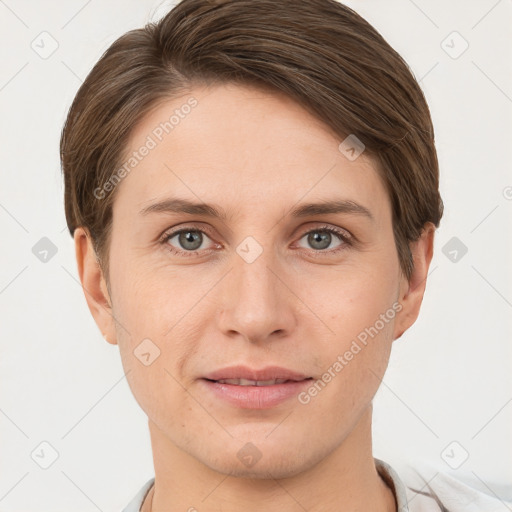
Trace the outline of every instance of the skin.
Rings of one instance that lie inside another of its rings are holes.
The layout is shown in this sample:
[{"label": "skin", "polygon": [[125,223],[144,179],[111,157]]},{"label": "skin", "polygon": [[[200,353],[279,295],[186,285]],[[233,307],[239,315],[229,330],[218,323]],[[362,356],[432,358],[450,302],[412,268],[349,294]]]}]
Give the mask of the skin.
[{"label": "skin", "polygon": [[[118,345],[131,390],[148,417],[155,471],[155,485],[152,493],[152,511],[185,511],[194,506],[198,511],[324,511],[353,510],[396,511],[394,495],[377,473],[373,459],[371,433],[372,401],[386,370],[393,342],[417,320],[433,250],[434,226],[428,222],[421,238],[411,245],[416,269],[409,282],[401,273],[393,236],[390,200],[371,159],[364,154],[352,162],[337,149],[341,140],[316,118],[285,96],[244,86],[232,85],[193,88],[187,96],[160,104],[134,129],[128,146],[132,151],[140,147],[154,128],[193,95],[199,103],[117,186],[110,251],[110,280],[108,288],[86,231],[79,227],[74,235],[79,274],[91,313],[108,342]],[[397,303],[403,307],[308,404],[303,404],[294,398],[266,410],[237,409],[205,391],[200,377],[211,371],[238,363],[260,369],[268,365],[282,366],[319,379],[361,332]],[[226,220],[190,214],[161,212],[142,215],[138,211],[170,195],[220,206],[228,212]],[[329,199],[351,199],[372,211],[373,221],[360,214],[340,213],[294,218],[288,212],[299,204]],[[178,236],[159,244],[162,233],[185,227],[204,230],[199,254],[173,255],[168,247],[187,252]],[[322,245],[306,235],[327,225],[348,231],[358,242],[349,246],[334,234]],[[132,352],[147,337],[162,351],[150,366],[143,365]],[[235,251],[248,235],[255,238],[264,251],[250,264]],[[262,458],[250,468],[243,465],[236,454],[247,442],[255,444]]]}]

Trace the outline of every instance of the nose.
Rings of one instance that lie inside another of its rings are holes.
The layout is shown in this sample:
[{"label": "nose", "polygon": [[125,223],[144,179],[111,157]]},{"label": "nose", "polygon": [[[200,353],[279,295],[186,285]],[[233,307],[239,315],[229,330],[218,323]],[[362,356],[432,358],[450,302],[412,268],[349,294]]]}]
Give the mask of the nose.
[{"label": "nose", "polygon": [[271,248],[265,248],[254,261],[246,260],[237,253],[233,253],[233,268],[223,281],[221,292],[221,307],[218,318],[218,328],[227,336],[233,339],[240,338],[252,343],[266,343],[270,341],[285,337],[291,333],[295,327],[297,318],[295,308],[299,300],[293,292],[294,284],[294,274],[286,270],[286,265],[279,261]]}]

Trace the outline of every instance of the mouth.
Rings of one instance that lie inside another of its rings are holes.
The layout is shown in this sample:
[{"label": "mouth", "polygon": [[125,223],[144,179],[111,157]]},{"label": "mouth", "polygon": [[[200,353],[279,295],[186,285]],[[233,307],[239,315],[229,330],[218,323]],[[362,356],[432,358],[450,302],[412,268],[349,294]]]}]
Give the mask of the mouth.
[{"label": "mouth", "polygon": [[306,387],[311,385],[313,378],[290,370],[276,367],[268,367],[262,370],[256,370],[238,366],[219,370],[199,379],[205,392],[213,399],[221,404],[242,409],[269,409],[288,402],[299,395]]},{"label": "mouth", "polygon": [[268,366],[261,369],[257,369],[242,365],[237,365],[215,370],[201,377],[207,380],[235,385],[260,386],[282,384],[288,381],[298,382],[313,377],[287,368],[276,366]]},{"label": "mouth", "polygon": [[257,387],[272,386],[278,384],[283,384],[300,382],[308,380],[312,380],[312,376],[307,378],[298,380],[290,379],[281,379],[259,380],[251,380],[242,378],[236,379],[219,379],[221,380],[204,379],[210,382],[214,382],[222,384],[226,384],[238,386],[259,386]]}]

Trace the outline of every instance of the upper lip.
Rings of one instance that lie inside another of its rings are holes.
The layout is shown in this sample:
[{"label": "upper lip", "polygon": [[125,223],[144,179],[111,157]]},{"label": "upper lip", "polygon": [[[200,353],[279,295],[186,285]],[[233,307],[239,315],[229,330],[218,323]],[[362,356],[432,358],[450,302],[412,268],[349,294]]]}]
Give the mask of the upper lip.
[{"label": "upper lip", "polygon": [[270,366],[260,369],[255,369],[244,366],[231,366],[211,372],[203,377],[203,378],[214,381],[228,379],[244,379],[256,381],[262,381],[278,379],[283,379],[300,381],[311,377],[302,374],[285,368],[274,366]]}]

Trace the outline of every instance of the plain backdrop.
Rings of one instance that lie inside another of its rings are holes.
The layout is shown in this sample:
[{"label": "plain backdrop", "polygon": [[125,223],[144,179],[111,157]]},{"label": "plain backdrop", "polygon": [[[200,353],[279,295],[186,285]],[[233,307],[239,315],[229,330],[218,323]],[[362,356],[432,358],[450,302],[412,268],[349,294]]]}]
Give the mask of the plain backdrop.
[{"label": "plain backdrop", "polygon": [[[0,275],[1,346],[0,361],[0,512],[120,511],[154,472],[146,417],[131,394],[124,375],[117,347],[104,341],[90,314],[78,279],[72,239],[66,228],[58,144],[63,123],[76,91],[98,58],[120,34],[161,17],[173,3],[153,0],[92,0],[48,1],[0,0],[0,39],[3,47],[0,74],[1,141],[0,148],[0,224],[2,240]],[[512,157],[512,0],[477,0],[353,0],[346,3],[368,20],[407,61],[424,91],[432,112],[441,171],[441,191],[446,210],[436,237],[435,250],[421,314],[415,325],[394,343],[390,364],[374,402],[374,454],[399,469],[407,464],[423,468],[429,479],[446,472],[486,493],[512,500],[512,269]],[[51,247],[45,262],[41,260],[38,243]]]}]

